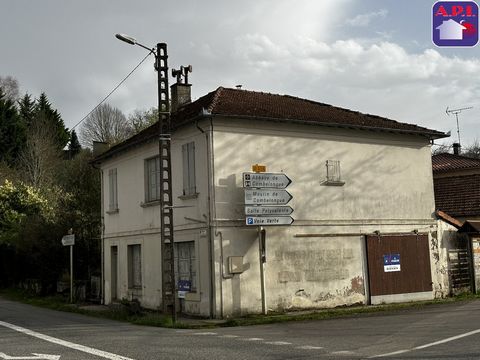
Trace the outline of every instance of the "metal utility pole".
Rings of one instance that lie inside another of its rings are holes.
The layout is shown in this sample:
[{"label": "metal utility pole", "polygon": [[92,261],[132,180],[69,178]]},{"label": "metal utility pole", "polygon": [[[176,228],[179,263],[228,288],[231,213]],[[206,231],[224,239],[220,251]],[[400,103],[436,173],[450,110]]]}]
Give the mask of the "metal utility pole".
[{"label": "metal utility pole", "polygon": [[448,116],[451,114],[455,114],[456,118],[457,130],[458,140],[458,144],[461,145],[460,138],[459,122],[458,118],[458,114],[465,110],[473,109],[473,107],[468,107],[456,109],[449,110],[449,109],[447,106],[446,112]]},{"label": "metal utility pole", "polygon": [[171,131],[168,74],[168,66],[167,43],[158,43],[156,48],[150,48],[137,42],[135,38],[122,34],[116,34],[117,38],[129,44],[139,46],[149,51],[155,55],[155,62],[154,67],[157,72],[158,86],[158,124],[159,146],[159,161],[157,169],[159,185],[160,221],[161,258],[162,280],[162,302],[163,312],[167,314],[170,307],[173,322],[175,322],[177,314],[175,296],[176,292],[175,275],[174,250],[173,209],[172,191],[171,148]]}]

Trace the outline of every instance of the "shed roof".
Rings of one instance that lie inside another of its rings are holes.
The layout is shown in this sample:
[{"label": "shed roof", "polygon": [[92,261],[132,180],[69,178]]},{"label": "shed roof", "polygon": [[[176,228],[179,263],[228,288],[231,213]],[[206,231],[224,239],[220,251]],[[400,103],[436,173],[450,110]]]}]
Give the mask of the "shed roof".
[{"label": "shed roof", "polygon": [[447,153],[440,153],[432,156],[432,167],[434,173],[441,173],[460,170],[475,169],[475,168],[480,169],[480,159],[459,155]]},{"label": "shed roof", "polygon": [[[322,103],[291,96],[220,87],[195,101],[184,106],[170,116],[173,129],[197,120],[202,116],[216,116],[240,118],[246,121],[259,120],[299,123],[320,126],[335,127],[405,134],[422,136],[431,139],[447,137],[445,133],[411,124],[405,123],[374,115],[366,114]],[[121,143],[116,145],[97,157],[95,161],[100,161],[120,151],[158,136],[158,122],[148,128]]]},{"label": "shed roof", "polygon": [[459,217],[476,216],[480,215],[480,174],[472,174],[474,175],[455,176],[438,178],[434,179],[434,186],[435,202],[436,208],[441,210],[454,217]]}]

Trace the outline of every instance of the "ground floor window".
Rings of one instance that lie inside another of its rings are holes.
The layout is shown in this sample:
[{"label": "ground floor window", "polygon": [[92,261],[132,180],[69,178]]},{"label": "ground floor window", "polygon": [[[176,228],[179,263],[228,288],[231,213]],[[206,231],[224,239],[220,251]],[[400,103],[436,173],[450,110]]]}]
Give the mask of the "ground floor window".
[{"label": "ground floor window", "polygon": [[195,250],[195,241],[189,241],[187,242],[181,242],[175,243],[175,277],[176,281],[181,280],[186,280],[191,282],[191,291],[194,292],[197,290],[196,265]]},{"label": "ground floor window", "polygon": [[128,245],[127,251],[128,271],[128,287],[131,289],[141,289],[142,287],[141,259],[141,244],[135,244],[133,245]]}]

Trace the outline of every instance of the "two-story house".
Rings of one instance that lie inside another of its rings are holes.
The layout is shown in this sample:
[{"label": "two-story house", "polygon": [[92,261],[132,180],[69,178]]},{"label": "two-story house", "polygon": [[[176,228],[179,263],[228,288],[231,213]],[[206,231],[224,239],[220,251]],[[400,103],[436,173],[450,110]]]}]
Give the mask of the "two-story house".
[{"label": "two-story house", "polygon": [[[430,242],[436,230],[430,148],[432,140],[447,136],[442,132],[290,96],[221,87],[193,102],[178,103],[178,99],[173,99],[171,155],[173,187],[176,279],[190,281],[191,289],[182,300],[182,311],[191,314],[221,318],[236,314],[261,313],[263,303],[270,310],[303,309],[433,298],[437,276],[436,263],[431,260]],[[102,172],[104,230],[102,243],[104,256],[104,294],[106,303],[123,298],[137,298],[144,307],[161,308],[161,282],[158,189],[158,126],[154,125],[98,156],[95,160]],[[266,165],[267,172],[286,174],[292,181],[287,190],[293,197],[288,205],[293,208],[294,224],[264,227],[265,261],[263,267],[259,248],[263,237],[258,227],[246,225],[243,173],[252,171],[252,164]]]}]

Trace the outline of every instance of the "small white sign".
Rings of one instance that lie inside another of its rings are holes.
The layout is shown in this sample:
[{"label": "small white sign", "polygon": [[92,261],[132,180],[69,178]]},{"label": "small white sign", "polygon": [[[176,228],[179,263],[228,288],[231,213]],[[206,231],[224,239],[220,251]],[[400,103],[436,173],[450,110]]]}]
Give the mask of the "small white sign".
[{"label": "small white sign", "polygon": [[293,213],[293,208],[289,206],[245,206],[245,215],[261,215],[284,216],[289,215]]},{"label": "small white sign", "polygon": [[75,242],[75,235],[73,234],[69,235],[67,235],[63,236],[61,241],[63,246],[73,246]]},{"label": "small white sign", "polygon": [[401,269],[400,265],[387,265],[385,266],[384,267],[384,272],[394,272],[401,271]]},{"label": "small white sign", "polygon": [[246,225],[251,225],[249,226],[255,225],[259,226],[280,225],[290,225],[293,223],[294,219],[290,216],[247,216],[246,219]]},{"label": "small white sign", "polygon": [[186,295],[187,291],[178,291],[178,298],[180,299],[184,299]]}]

